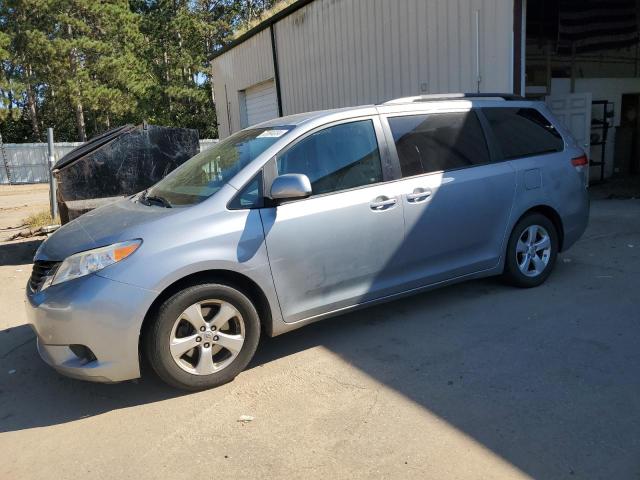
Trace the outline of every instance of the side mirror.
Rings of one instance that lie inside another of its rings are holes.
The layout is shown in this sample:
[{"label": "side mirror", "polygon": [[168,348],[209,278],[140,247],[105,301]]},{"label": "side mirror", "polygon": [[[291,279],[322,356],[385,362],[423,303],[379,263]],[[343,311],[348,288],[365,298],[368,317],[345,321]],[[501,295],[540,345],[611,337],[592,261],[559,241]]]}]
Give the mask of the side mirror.
[{"label": "side mirror", "polygon": [[311,195],[312,189],[309,178],[303,174],[285,174],[275,178],[271,185],[270,197],[274,200],[281,200],[305,198]]}]

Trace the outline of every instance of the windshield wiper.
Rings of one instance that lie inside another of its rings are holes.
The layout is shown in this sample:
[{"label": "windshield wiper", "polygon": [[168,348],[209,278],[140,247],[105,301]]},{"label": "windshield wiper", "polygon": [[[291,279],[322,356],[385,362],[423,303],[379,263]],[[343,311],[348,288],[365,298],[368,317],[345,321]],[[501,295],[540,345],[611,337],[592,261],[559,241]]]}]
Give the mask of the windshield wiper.
[{"label": "windshield wiper", "polygon": [[148,195],[148,189],[143,192],[140,198],[143,204],[150,205],[153,203],[159,204],[166,208],[172,208],[172,204],[165,198],[161,196],[153,195]]},{"label": "windshield wiper", "polygon": [[166,199],[164,197],[158,196],[148,196],[148,195],[144,197],[147,201],[148,202],[155,202],[166,208],[172,208],[172,204]]}]

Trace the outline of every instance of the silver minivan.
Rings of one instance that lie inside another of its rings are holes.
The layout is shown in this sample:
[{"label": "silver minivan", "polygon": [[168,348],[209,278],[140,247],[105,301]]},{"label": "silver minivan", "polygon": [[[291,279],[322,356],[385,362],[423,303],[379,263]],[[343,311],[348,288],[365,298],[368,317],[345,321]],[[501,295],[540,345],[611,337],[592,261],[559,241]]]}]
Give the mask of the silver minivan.
[{"label": "silver minivan", "polygon": [[146,358],[160,377],[173,386],[192,390],[213,387],[232,380],[252,359],[261,334],[274,336],[340,313],[464,280],[499,274],[518,287],[536,287],[549,277],[559,251],[569,248],[587,228],[589,205],[587,186],[588,159],[564,126],[558,123],[543,104],[504,95],[462,95],[408,97],[378,105],[301,114],[279,118],[242,130],[197,155],[148,190],[86,214],[59,229],[38,248],[26,294],[28,315],[37,335],[38,350],[44,361],[66,376],[113,383],[139,377],[142,358]]}]

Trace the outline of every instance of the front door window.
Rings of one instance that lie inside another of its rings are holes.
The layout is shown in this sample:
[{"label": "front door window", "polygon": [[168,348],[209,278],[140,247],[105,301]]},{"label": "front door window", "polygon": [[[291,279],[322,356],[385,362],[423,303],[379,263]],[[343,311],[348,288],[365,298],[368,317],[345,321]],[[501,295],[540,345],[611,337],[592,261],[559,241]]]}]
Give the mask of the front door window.
[{"label": "front door window", "polygon": [[314,195],[334,192],[382,182],[381,160],[372,120],[363,120],[333,126],[309,135],[277,158],[278,174],[298,173],[307,175],[310,179]]}]

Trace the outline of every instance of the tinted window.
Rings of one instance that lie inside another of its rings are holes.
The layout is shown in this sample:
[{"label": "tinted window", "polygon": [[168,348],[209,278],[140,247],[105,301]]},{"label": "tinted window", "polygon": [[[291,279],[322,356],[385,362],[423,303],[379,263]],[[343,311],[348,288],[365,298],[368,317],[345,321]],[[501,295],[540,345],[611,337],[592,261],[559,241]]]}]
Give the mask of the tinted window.
[{"label": "tinted window", "polygon": [[485,138],[479,121],[475,112],[457,112],[393,117],[388,119],[398,154],[403,177],[438,171],[448,170],[489,163],[490,157]]},{"label": "tinted window", "polygon": [[530,108],[484,108],[482,110],[490,125],[504,158],[509,159],[540,154],[563,151],[564,146],[563,139],[552,124],[537,110]]},{"label": "tinted window", "polygon": [[372,121],[366,120],[330,127],[313,134],[298,143],[277,159],[278,174],[299,173],[307,175],[311,182],[313,194],[325,193],[357,187],[382,181],[382,171],[378,146]]}]

